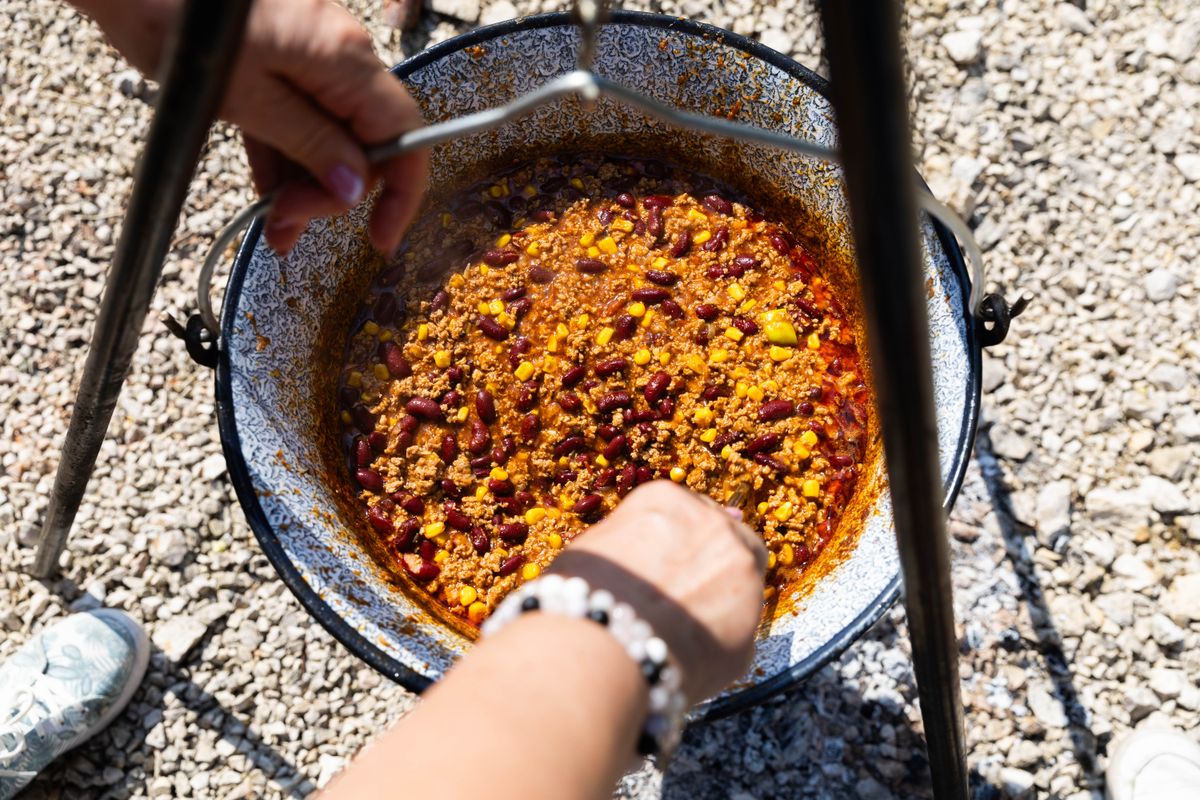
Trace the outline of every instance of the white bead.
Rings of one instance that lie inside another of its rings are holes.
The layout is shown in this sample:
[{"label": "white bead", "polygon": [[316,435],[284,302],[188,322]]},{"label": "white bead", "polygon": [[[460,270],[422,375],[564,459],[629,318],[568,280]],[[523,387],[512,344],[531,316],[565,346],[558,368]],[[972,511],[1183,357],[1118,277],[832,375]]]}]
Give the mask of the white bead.
[{"label": "white bead", "polygon": [[573,618],[581,618],[585,616],[587,612],[587,601],[586,596],[567,595],[562,598],[562,613]]},{"label": "white bead", "polygon": [[645,642],[640,639],[634,639],[625,645],[626,652],[633,661],[640,666],[646,655],[645,650]]},{"label": "white bead", "polygon": [[652,712],[665,712],[668,708],[672,696],[670,691],[661,686],[655,686],[649,692],[649,707]]},{"label": "white bead", "polygon": [[589,599],[589,607],[593,610],[609,612],[613,608],[615,601],[614,595],[607,590],[602,589],[593,591]]},{"label": "white bead", "polygon": [[649,624],[640,619],[636,619],[633,625],[633,634],[636,639],[644,644],[647,641],[653,636],[653,631]]},{"label": "white bead", "polygon": [[668,655],[668,649],[666,643],[660,638],[656,636],[652,636],[645,642],[645,652],[647,657],[656,664],[662,664],[666,662]]},{"label": "white bead", "polygon": [[659,683],[672,691],[678,691],[681,683],[681,675],[678,669],[672,666],[667,666],[661,669]]},{"label": "white bead", "polygon": [[610,617],[613,621],[620,621],[630,625],[636,619],[636,615],[628,604],[622,603],[617,603],[611,608]]},{"label": "white bead", "polygon": [[578,597],[586,599],[590,588],[585,579],[578,577],[572,577],[564,581],[562,590],[565,595],[573,597]]},{"label": "white bead", "polygon": [[537,586],[537,592],[542,595],[549,593],[556,593],[560,592],[566,580],[560,575],[552,573],[543,576],[537,581],[526,586]]}]

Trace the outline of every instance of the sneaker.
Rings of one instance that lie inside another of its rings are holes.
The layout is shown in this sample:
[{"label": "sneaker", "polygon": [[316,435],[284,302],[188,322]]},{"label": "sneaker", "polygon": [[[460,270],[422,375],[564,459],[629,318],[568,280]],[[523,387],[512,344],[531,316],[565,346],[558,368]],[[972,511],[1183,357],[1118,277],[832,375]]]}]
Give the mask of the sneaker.
[{"label": "sneaker", "polygon": [[132,618],[117,609],[100,609],[71,616],[36,635],[0,667],[0,800],[9,800],[57,757],[100,732],[122,711],[135,693],[147,668],[150,649],[146,635]]},{"label": "sneaker", "polygon": [[1109,759],[1106,790],[1109,800],[1195,800],[1200,797],[1200,744],[1180,732],[1167,728],[1141,728],[1121,741]]}]

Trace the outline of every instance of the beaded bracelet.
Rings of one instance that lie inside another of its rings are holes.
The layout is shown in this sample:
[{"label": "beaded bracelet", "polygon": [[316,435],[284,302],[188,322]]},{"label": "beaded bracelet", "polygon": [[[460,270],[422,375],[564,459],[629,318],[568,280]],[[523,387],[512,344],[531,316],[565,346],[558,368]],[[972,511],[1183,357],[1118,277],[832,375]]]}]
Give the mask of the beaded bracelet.
[{"label": "beaded bracelet", "polygon": [[603,589],[592,590],[584,578],[550,574],[525,584],[507,597],[483,624],[480,632],[485,636],[493,635],[524,613],[534,611],[590,620],[606,628],[638,666],[649,687],[649,712],[637,742],[637,752],[643,756],[654,756],[662,763],[668,759],[679,743],[687,702],[681,690],[682,676],[677,666],[673,664],[666,643],[655,635],[649,624],[639,618],[629,604],[616,601],[611,592]]}]

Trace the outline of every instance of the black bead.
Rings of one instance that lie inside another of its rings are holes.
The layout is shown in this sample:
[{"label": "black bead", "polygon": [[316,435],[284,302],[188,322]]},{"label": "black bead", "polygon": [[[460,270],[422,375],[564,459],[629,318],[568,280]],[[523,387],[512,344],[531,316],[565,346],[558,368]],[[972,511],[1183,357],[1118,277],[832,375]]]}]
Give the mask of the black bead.
[{"label": "black bead", "polygon": [[603,626],[607,626],[609,622],[609,617],[606,611],[599,609],[593,609],[588,611],[587,618]]},{"label": "black bead", "polygon": [[535,611],[541,606],[538,597],[532,595],[527,597],[522,601],[521,608],[523,612]]},{"label": "black bead", "polygon": [[664,665],[652,661],[648,658],[642,660],[640,665],[641,671],[648,684],[652,686],[656,685],[659,681],[661,677],[661,673]]},{"label": "black bead", "polygon": [[658,741],[646,731],[642,731],[639,735],[636,746],[638,754],[642,756],[649,756],[658,753]]}]

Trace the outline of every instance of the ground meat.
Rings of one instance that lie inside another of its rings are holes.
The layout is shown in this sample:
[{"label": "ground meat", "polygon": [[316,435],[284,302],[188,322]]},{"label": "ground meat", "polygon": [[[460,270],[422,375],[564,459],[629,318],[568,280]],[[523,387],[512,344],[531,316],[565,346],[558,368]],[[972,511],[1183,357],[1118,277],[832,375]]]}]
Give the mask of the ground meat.
[{"label": "ground meat", "polygon": [[586,526],[603,517],[634,485],[657,478],[673,479],[724,503],[736,496],[771,550],[765,599],[796,580],[828,541],[853,490],[865,449],[868,400],[851,326],[811,257],[780,223],[772,222],[711,180],[658,163],[584,155],[573,159],[542,159],[469,189],[416,222],[396,263],[381,275],[351,336],[339,393],[350,461],[372,533],[384,539],[398,566],[434,599],[476,624],[517,584],[533,579]]}]

